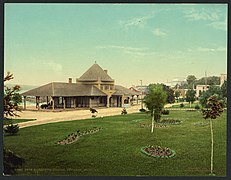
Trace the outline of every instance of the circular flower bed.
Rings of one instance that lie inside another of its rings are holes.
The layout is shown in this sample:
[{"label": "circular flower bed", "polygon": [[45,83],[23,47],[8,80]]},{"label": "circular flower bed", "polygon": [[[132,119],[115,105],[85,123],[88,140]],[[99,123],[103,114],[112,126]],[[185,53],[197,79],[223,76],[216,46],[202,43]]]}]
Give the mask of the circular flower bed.
[{"label": "circular flower bed", "polygon": [[141,148],[141,152],[142,152],[147,155],[150,156],[157,158],[170,158],[175,156],[175,151],[170,149],[171,148],[156,146],[145,146],[147,147],[143,147]]},{"label": "circular flower bed", "polygon": [[181,121],[179,119],[167,118],[165,119],[164,119],[161,121],[159,122],[162,124],[171,124],[176,125],[177,124],[181,124]]}]

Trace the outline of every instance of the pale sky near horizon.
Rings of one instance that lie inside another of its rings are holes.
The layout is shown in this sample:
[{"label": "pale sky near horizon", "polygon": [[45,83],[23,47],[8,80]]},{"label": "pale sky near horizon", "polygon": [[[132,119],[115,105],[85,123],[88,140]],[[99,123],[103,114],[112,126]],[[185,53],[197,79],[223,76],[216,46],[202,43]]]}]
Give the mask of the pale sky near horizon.
[{"label": "pale sky near horizon", "polygon": [[115,80],[116,84],[123,85],[127,87],[140,84],[140,79],[145,84],[170,81],[177,78],[180,79],[185,78],[191,74],[195,75],[198,79],[204,76],[206,71],[208,76],[213,75],[219,76],[222,73],[227,73],[227,5],[223,4],[107,4],[44,4],[32,3],[28,4],[16,3],[5,3],[4,70],[4,75],[8,71],[12,72],[15,78],[10,83],[30,85],[43,85],[52,82],[66,82],[70,76],[74,79],[80,77],[96,61],[103,69],[107,69],[110,76]]}]

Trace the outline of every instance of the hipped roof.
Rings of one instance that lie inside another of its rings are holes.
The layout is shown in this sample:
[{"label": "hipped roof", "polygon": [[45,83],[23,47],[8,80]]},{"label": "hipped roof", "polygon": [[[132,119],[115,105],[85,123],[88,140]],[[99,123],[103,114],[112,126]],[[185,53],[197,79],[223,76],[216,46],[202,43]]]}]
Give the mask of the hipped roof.
[{"label": "hipped roof", "polygon": [[84,81],[97,81],[99,77],[101,80],[102,81],[106,81],[113,82],[114,80],[102,69],[99,65],[95,63],[96,64],[94,64],[77,80]]},{"label": "hipped roof", "polygon": [[53,82],[43,86],[30,90],[21,94],[23,96],[106,96],[106,94],[101,91],[93,85],[84,85],[73,83],[67,83]]},{"label": "hipped roof", "polygon": [[[93,85],[85,85],[73,83],[67,83],[53,82],[48,84],[47,84],[34,89],[28,91],[21,94],[23,96],[61,96],[65,97],[76,96],[107,96],[106,94]],[[124,87],[119,85],[115,85],[115,93],[111,94],[114,95],[123,95],[128,96],[135,95],[139,95],[139,93],[137,93]]]},{"label": "hipped roof", "polygon": [[123,95],[127,96],[134,95],[139,95],[139,93],[133,91],[120,85],[115,85],[115,88],[116,92],[112,95]]}]

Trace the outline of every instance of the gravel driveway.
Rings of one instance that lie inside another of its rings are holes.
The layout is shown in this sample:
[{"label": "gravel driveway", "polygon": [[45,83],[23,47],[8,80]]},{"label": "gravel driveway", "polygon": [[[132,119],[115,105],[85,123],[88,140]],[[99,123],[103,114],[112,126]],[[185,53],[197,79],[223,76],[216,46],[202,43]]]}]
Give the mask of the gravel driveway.
[{"label": "gravel driveway", "polygon": [[[44,124],[58,122],[74,120],[78,120],[92,118],[92,114],[91,114],[90,110],[81,110],[77,109],[79,110],[66,110],[51,112],[53,111],[35,111],[37,110],[32,111],[26,110],[28,111],[23,111],[19,113],[20,117],[16,119],[35,119],[37,120],[18,123],[18,124],[20,128]],[[94,113],[98,116],[96,117],[119,115],[123,109],[124,108],[101,108],[97,109],[98,113]],[[141,105],[137,105],[135,106],[127,107],[126,109],[128,113],[130,113],[139,112],[140,106]]]}]

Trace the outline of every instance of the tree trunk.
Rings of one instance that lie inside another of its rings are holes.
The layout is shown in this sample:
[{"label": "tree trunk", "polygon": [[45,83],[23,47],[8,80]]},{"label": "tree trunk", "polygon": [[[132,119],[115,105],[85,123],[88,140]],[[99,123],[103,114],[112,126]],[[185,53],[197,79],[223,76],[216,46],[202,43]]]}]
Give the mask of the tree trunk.
[{"label": "tree trunk", "polygon": [[154,131],[154,108],[153,111],[152,122],[152,126],[151,133],[155,132]]},{"label": "tree trunk", "polygon": [[213,154],[214,149],[214,145],[213,132],[212,120],[210,118],[210,123],[211,137],[211,172],[209,173],[213,174],[213,160],[214,152]]}]

